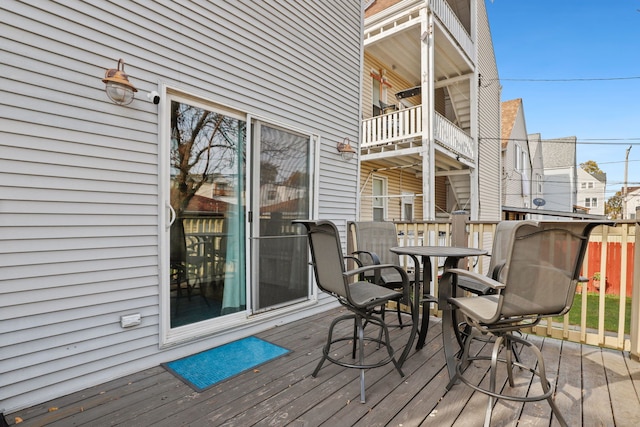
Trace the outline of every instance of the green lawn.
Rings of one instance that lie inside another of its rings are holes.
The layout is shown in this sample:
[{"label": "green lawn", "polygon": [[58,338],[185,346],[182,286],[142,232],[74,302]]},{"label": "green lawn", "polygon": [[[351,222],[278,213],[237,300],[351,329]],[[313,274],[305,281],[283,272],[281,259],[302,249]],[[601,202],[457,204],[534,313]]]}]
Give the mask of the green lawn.
[{"label": "green lawn", "polygon": [[[605,295],[605,309],[604,330],[616,332],[618,329],[618,321],[620,305],[620,297],[615,295]],[[587,293],[587,313],[586,324],[587,328],[598,329],[599,294],[593,293]],[[573,325],[580,325],[580,320],[582,304],[582,296],[579,294],[575,294],[574,303],[569,313],[569,323]],[[631,307],[631,298],[626,298],[625,319],[625,334],[629,334]],[[563,322],[562,317],[554,318],[554,322]]]}]

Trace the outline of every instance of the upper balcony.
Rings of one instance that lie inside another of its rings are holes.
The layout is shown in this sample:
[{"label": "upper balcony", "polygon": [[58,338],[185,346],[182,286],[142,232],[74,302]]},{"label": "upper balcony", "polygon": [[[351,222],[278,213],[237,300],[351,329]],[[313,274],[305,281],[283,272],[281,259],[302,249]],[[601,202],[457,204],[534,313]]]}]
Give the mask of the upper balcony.
[{"label": "upper balcony", "polygon": [[[370,118],[362,121],[362,137],[361,148],[365,154],[392,152],[396,154],[404,154],[419,153],[422,149],[422,140],[428,136],[424,134],[422,115],[422,105],[417,106],[391,112]],[[437,144],[447,150],[453,155],[461,155],[472,161],[475,157],[473,139],[465,132],[436,111],[434,117],[434,138]]]},{"label": "upper balcony", "polygon": [[[472,131],[472,104],[474,97],[475,46],[472,38],[471,19],[472,8],[469,0],[403,0],[377,11],[372,7],[365,21],[364,43],[365,49],[365,79],[363,89],[362,155],[364,160],[401,155],[414,156],[417,163],[423,150],[423,141],[433,138],[436,144],[436,163],[439,158],[450,165],[442,165],[442,170],[459,169],[462,165],[449,162],[463,158],[468,167],[476,157]],[[392,111],[379,109],[388,103],[397,107]],[[432,120],[425,120],[425,108],[433,108],[428,113]],[[428,41],[426,27],[432,34]],[[422,89],[430,93],[421,94]]]},{"label": "upper balcony", "polygon": [[[470,0],[415,0],[413,1],[402,1],[372,15],[367,14],[365,21],[364,42],[365,47],[373,46],[386,39],[392,38],[396,40],[399,46],[404,46],[406,51],[418,49],[422,40],[421,25],[424,16],[420,14],[428,6],[435,16],[435,32],[436,44],[440,45],[446,43],[459,49],[470,63],[476,63],[474,42],[471,36]],[[416,62],[414,69],[419,69],[419,62]],[[419,56],[413,60],[419,61]]]}]

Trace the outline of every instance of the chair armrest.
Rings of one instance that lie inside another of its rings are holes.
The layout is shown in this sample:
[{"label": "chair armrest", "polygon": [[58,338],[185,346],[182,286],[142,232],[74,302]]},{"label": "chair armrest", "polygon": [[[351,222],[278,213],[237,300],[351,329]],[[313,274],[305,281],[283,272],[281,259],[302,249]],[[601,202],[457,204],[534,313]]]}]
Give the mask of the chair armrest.
[{"label": "chair armrest", "polygon": [[351,253],[354,255],[359,255],[364,254],[368,255],[371,259],[371,264],[381,264],[381,261],[378,255],[374,252],[358,250]]},{"label": "chair armrest", "polygon": [[355,262],[358,266],[359,267],[363,267],[363,263],[362,262],[359,258],[352,256],[344,256],[343,258],[346,260],[351,260]]},{"label": "chair armrest", "polygon": [[454,278],[460,280],[456,282],[457,288],[479,295],[485,295],[495,293],[501,289],[504,289],[505,285],[482,274],[480,274],[460,268],[451,268],[442,275],[442,286],[438,292],[440,303],[445,303],[451,296],[455,297],[457,293],[451,286]]},{"label": "chair armrest", "polygon": [[489,288],[493,290],[498,290],[506,288],[504,284],[486,276],[475,272],[457,268],[445,270],[445,275],[450,274],[469,279],[472,282],[476,282]]},{"label": "chair armrest", "polygon": [[[344,256],[343,258],[346,260],[351,260],[355,262],[358,266],[359,267],[363,267],[363,264],[361,260],[356,257],[352,256]],[[359,280],[365,280],[364,276],[364,272],[359,275]]]}]

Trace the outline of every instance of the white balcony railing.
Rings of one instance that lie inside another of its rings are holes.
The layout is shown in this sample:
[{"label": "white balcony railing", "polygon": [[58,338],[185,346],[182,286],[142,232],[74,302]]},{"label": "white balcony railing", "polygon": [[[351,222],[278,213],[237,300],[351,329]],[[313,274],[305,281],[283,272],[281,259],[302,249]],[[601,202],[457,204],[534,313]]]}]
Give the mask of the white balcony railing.
[{"label": "white balcony railing", "polygon": [[408,108],[377,116],[362,121],[362,141],[361,148],[370,148],[376,146],[389,144],[412,138],[421,137],[423,132],[422,119],[422,106],[418,106]]},{"label": "white balcony railing", "polygon": [[436,112],[435,114],[434,127],[434,138],[442,145],[454,151],[471,159],[475,159],[473,139],[461,129],[441,115]]},{"label": "white balcony railing", "polygon": [[445,0],[430,0],[430,7],[438,18],[452,35],[465,53],[474,64],[476,62],[474,44],[469,34],[459,20],[456,15]]},{"label": "white balcony railing", "polygon": [[[403,142],[416,138],[423,139],[422,106],[416,106],[362,120],[362,141],[361,148],[363,149]],[[470,159],[475,159],[474,146],[472,138],[462,130],[438,113],[434,117],[434,137],[439,144],[458,154],[464,155]]]}]

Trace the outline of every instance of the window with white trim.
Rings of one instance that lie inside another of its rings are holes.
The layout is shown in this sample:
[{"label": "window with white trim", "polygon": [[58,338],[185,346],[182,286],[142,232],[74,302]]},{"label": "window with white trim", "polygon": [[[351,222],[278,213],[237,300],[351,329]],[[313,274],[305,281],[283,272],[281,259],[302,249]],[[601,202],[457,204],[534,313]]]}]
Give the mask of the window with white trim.
[{"label": "window with white trim", "polygon": [[373,177],[372,181],[372,185],[373,189],[372,193],[373,199],[372,197],[373,220],[376,221],[384,221],[386,217],[386,208],[387,182],[386,178],[382,177]]}]

